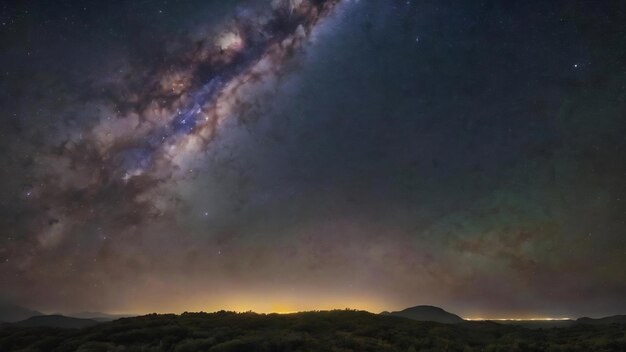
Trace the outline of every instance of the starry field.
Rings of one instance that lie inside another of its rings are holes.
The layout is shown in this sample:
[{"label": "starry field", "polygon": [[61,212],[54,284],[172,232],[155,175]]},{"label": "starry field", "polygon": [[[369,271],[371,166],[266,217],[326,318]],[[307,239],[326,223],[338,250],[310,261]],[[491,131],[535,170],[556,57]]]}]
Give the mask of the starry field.
[{"label": "starry field", "polygon": [[[467,318],[598,317],[626,312],[626,1],[367,0],[107,1],[72,0],[54,1],[3,1],[0,12],[0,299],[48,313],[99,312],[136,314],[227,310],[266,313],[350,308],[377,312],[421,304],[441,305]],[[443,328],[455,342],[463,330]]]}]

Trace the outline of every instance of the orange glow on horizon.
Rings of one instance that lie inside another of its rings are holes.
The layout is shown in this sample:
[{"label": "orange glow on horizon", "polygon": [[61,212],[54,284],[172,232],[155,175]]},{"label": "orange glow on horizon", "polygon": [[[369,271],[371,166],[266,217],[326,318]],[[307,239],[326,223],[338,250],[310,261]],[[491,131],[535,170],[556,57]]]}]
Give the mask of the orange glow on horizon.
[{"label": "orange glow on horizon", "polygon": [[235,294],[201,295],[183,300],[171,302],[164,306],[159,299],[139,301],[126,307],[120,307],[109,314],[127,314],[140,315],[154,313],[164,314],[168,313],[199,312],[214,312],[223,310],[237,312],[253,312],[263,314],[277,313],[282,314],[290,314],[300,312],[352,309],[378,313],[386,309],[385,302],[375,297],[356,295],[345,296],[331,293],[303,292],[296,294],[289,292],[264,292],[258,292],[253,295],[249,294]]}]

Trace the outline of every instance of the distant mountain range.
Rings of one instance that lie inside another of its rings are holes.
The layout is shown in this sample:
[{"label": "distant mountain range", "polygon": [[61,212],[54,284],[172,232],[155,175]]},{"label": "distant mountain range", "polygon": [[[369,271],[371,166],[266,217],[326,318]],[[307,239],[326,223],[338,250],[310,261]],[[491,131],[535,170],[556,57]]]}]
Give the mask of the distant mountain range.
[{"label": "distant mountain range", "polygon": [[81,312],[68,314],[65,316],[76,318],[85,319],[89,319],[101,322],[110,321],[122,318],[134,316],[133,315],[115,314],[109,314],[98,312]]},{"label": "distant mountain range", "polygon": [[[45,315],[41,312],[5,302],[0,302],[0,324],[21,327],[37,327],[80,328],[89,326],[130,316],[131,315],[115,315],[98,312],[83,312],[64,315],[59,314]],[[448,324],[456,324],[466,322],[461,317],[438,307],[425,305],[421,305],[398,311],[379,313],[382,315],[398,317],[419,321],[424,321]],[[567,327],[575,325],[597,325],[626,324],[626,315],[616,315],[597,319],[585,317],[574,320],[559,320],[551,321],[523,320],[497,321],[493,323],[508,325],[515,325],[533,329],[536,328]]]},{"label": "distant mountain range", "polygon": [[498,324],[505,325],[519,326],[531,329],[540,329],[559,328],[570,327],[578,323],[574,320],[569,319],[567,320],[500,320],[490,321]]},{"label": "distant mountain range", "polygon": [[49,315],[17,305],[0,301],[0,324],[9,324],[14,326],[25,327],[43,326],[48,327],[73,328],[79,328],[96,324],[100,322],[112,321],[121,318],[128,317],[131,315],[115,315],[98,312],[82,312],[63,315],[59,313]]},{"label": "distant mountain range", "polygon": [[454,324],[463,322],[464,320],[457,315],[448,312],[438,307],[423,305],[419,305],[411,308],[407,308],[401,311],[387,312],[386,311],[381,313],[383,315],[402,317],[419,321],[428,321],[449,324]]},{"label": "distant mountain range", "polygon": [[[568,320],[497,320],[492,322],[499,324],[519,326],[532,329],[560,327],[569,327],[575,325],[599,325],[622,324],[626,324],[626,315],[617,315],[595,319],[586,317]],[[423,305],[407,308],[401,311],[389,312],[382,312],[381,315],[385,315],[401,317],[419,321],[428,321],[449,324],[457,324],[466,321],[459,316],[444,310],[438,307]]]},{"label": "distant mountain range", "polygon": [[100,322],[90,319],[84,319],[68,317],[61,315],[40,315],[38,316],[34,316],[24,320],[10,324],[11,326],[22,327],[47,327],[71,329],[78,329],[96,325]]},{"label": "distant mountain range", "polygon": [[42,315],[42,313],[37,311],[28,309],[23,307],[5,302],[0,302],[0,322],[15,322],[23,320],[31,317],[36,316]]},{"label": "distant mountain range", "polygon": [[579,325],[606,325],[617,324],[626,325],[626,315],[616,315],[614,316],[604,317],[595,319],[587,317],[577,319],[557,320],[496,320],[495,322],[499,324],[519,326],[531,329],[564,328]]}]

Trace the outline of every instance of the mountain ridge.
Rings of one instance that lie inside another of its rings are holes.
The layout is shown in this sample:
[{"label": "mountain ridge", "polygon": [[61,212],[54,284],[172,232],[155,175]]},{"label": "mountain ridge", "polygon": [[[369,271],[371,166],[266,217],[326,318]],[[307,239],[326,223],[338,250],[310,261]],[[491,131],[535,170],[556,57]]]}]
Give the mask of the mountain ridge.
[{"label": "mountain ridge", "polygon": [[67,314],[63,314],[59,313],[58,315],[62,315],[73,318],[85,319],[89,319],[101,322],[110,321],[122,318],[132,317],[135,315],[127,314],[111,314],[99,312],[90,312],[84,311],[86,312],[79,312]]},{"label": "mountain ridge", "polygon": [[29,309],[18,305],[6,302],[0,302],[0,322],[10,323],[24,320],[34,316],[39,316],[44,314],[40,312],[35,310]]},{"label": "mountain ridge", "polygon": [[584,317],[576,319],[575,322],[579,324],[596,324],[594,325],[601,324],[626,324],[626,315],[614,315],[610,316],[598,318],[594,318]]},{"label": "mountain ridge", "polygon": [[90,319],[84,319],[69,317],[62,315],[37,315],[18,322],[7,323],[6,325],[17,327],[41,327],[52,328],[77,329],[92,326],[99,324],[100,322]]}]

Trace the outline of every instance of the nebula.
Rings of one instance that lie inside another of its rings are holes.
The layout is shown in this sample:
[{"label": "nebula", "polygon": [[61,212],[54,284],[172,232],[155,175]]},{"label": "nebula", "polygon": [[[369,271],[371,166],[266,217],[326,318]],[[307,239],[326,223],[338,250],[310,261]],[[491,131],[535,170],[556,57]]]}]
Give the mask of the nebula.
[{"label": "nebula", "polygon": [[[265,12],[243,11],[224,28],[171,54],[159,67],[152,68],[150,75],[142,78],[140,87],[134,91],[122,77],[116,84],[115,110],[102,113],[99,121],[87,130],[80,130],[61,142],[49,152],[39,152],[33,161],[37,176],[25,189],[22,196],[30,205],[28,226],[21,228],[23,240],[3,249],[3,255],[11,257],[11,265],[19,271],[41,278],[32,268],[42,265],[42,257],[51,256],[72,247],[81,252],[81,236],[96,236],[110,242],[117,238],[139,236],[147,223],[172,216],[178,202],[167,191],[168,186],[190,175],[194,159],[208,149],[224,121],[240,114],[246,107],[246,98],[256,87],[276,80],[281,74],[282,64],[301,49],[318,22],[331,13],[337,4],[336,0],[320,1],[303,0],[299,1],[273,1]],[[67,263],[70,267],[82,264],[78,256]],[[100,247],[94,261],[106,252]]]},{"label": "nebula", "polygon": [[[36,237],[40,246],[58,244],[60,233],[71,234],[71,223],[78,219],[88,222],[110,193],[124,192],[127,210],[135,215],[129,220],[133,225],[152,216],[161,216],[165,211],[152,203],[147,195],[160,185],[186,175],[189,167],[188,160],[209,147],[222,122],[238,113],[246,94],[254,85],[280,75],[281,63],[302,46],[308,35],[318,21],[333,10],[337,1],[274,1],[272,14],[261,17],[237,18],[229,29],[201,43],[182,60],[168,65],[149,79],[155,82],[143,92],[133,93],[122,103],[132,106],[130,114],[107,116],[91,130],[82,132],[80,140],[68,140],[61,145],[57,153],[39,156],[36,163],[44,166],[41,183],[33,185],[26,196],[51,208],[41,214],[41,219],[34,222],[43,224]],[[68,197],[82,203],[80,207],[61,210],[54,203],[65,203]]]}]

